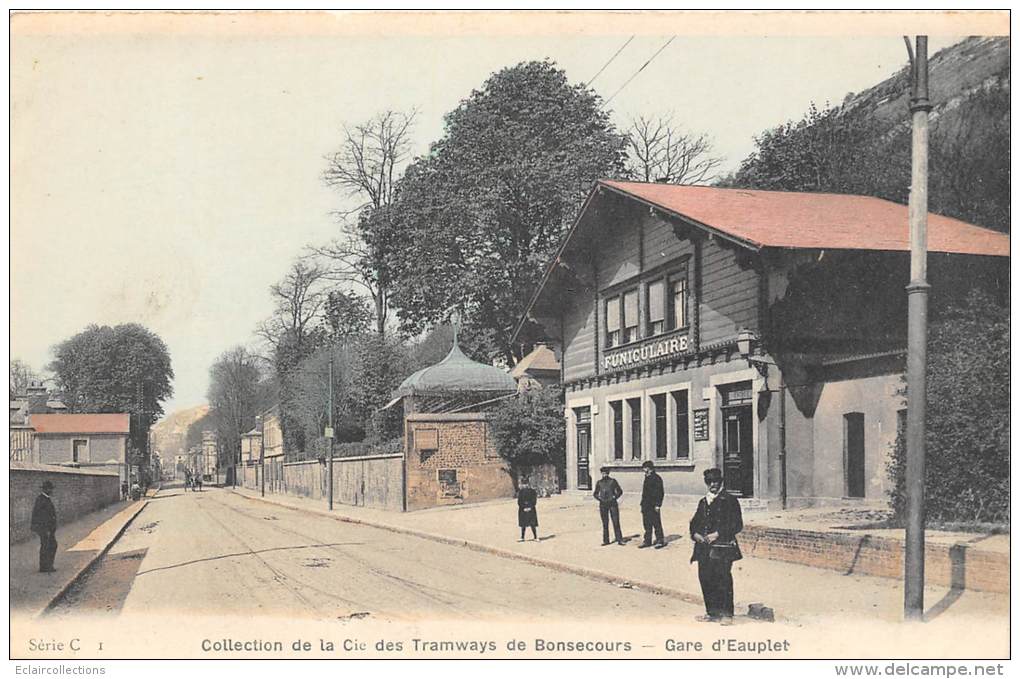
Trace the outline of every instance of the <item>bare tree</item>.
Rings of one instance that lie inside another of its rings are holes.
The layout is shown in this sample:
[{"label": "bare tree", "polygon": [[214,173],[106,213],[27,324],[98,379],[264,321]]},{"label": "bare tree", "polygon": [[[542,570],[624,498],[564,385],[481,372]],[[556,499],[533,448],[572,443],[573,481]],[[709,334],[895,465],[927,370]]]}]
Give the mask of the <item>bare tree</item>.
[{"label": "bare tree", "polygon": [[258,326],[256,333],[276,349],[285,335],[289,335],[300,346],[310,330],[320,319],[322,307],[326,300],[328,292],[322,284],[327,275],[326,269],[314,263],[299,259],[293,263],[283,280],[271,286],[270,291],[274,300],[275,306],[273,315]]},{"label": "bare tree", "polygon": [[722,159],[711,155],[712,147],[710,138],[706,134],[697,135],[686,133],[675,126],[671,116],[648,118],[640,115],[631,125],[629,132],[629,158],[628,167],[632,175],[642,181],[650,182],[654,181],[672,184],[690,184],[707,183],[716,178],[715,170],[722,163]]},{"label": "bare tree", "polygon": [[25,394],[28,386],[33,380],[38,379],[35,372],[27,363],[19,359],[11,359],[9,366],[10,371],[9,382],[9,394],[12,399],[19,395]]},{"label": "bare tree", "polygon": [[[363,226],[367,220],[388,219],[387,208],[392,204],[399,173],[410,157],[411,145],[410,135],[417,111],[406,113],[386,110],[364,123],[351,127],[344,126],[341,149],[327,157],[327,168],[323,176],[325,183],[344,192],[348,197],[360,200],[353,208],[338,212],[344,225],[342,234],[325,245],[309,247],[310,255],[321,258],[328,262],[326,275],[330,280],[353,285],[365,291],[373,302],[377,332],[384,335],[386,319],[389,312],[388,278],[383,257],[365,240]],[[355,214],[359,214],[359,222],[353,226],[348,219]]]},{"label": "bare tree", "polygon": [[236,346],[222,354],[210,368],[210,384],[207,396],[213,421],[221,444],[221,462],[227,462],[232,468],[240,452],[241,436],[254,426],[259,404],[259,384],[262,376],[259,366],[262,360],[242,346]]}]

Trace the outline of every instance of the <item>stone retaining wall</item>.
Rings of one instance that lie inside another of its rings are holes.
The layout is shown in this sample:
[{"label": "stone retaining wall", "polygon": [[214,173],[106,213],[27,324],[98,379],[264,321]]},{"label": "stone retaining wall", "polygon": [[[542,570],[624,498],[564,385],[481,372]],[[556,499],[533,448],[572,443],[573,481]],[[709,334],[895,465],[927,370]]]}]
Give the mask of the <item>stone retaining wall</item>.
[{"label": "stone retaining wall", "polygon": [[82,469],[29,463],[11,462],[9,473],[10,544],[29,538],[32,534],[30,529],[32,508],[44,481],[51,481],[55,486],[51,496],[56,508],[58,526],[70,523],[84,515],[120,500],[120,478],[116,471]]}]

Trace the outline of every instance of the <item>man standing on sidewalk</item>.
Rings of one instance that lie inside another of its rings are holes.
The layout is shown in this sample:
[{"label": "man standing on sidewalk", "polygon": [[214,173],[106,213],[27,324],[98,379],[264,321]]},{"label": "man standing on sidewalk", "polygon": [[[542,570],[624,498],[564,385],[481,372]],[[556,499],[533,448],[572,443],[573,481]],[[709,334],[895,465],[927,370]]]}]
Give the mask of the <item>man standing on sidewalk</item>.
[{"label": "man standing on sidewalk", "polygon": [[610,471],[608,467],[601,467],[602,478],[596,483],[593,493],[598,502],[603,531],[603,546],[610,544],[609,537],[609,520],[611,516],[616,542],[620,545],[624,544],[620,527],[618,499],[624,493],[616,480],[610,477]]},{"label": "man standing on sidewalk", "polygon": [[646,548],[652,546],[652,535],[654,530],[656,541],[655,548],[660,549],[665,547],[665,542],[661,516],[661,507],[664,496],[663,483],[661,477],[654,471],[654,463],[650,460],[646,460],[642,465],[645,476],[640,504],[644,531],[643,543],[638,548]]},{"label": "man standing on sidewalk", "polygon": [[742,558],[736,536],[743,528],[741,510],[738,500],[723,490],[723,474],[717,467],[704,471],[707,494],[700,501],[689,528],[694,547],[691,562],[697,561],[699,578],[707,614],[696,619],[703,622],[719,622],[725,625],[733,624],[734,606],[733,581],[731,570],[733,562]]},{"label": "man standing on sidewalk", "polygon": [[49,480],[43,482],[40,495],[36,498],[31,518],[31,530],[40,536],[39,567],[40,572],[55,572],[53,564],[57,547],[55,532],[57,525],[57,519],[55,507],[50,496],[54,487]]}]

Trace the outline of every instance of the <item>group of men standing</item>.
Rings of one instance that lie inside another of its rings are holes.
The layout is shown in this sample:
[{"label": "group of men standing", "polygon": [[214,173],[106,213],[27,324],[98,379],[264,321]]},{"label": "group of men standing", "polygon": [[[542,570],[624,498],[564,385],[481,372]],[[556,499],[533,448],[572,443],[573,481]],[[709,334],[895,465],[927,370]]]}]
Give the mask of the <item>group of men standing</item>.
[{"label": "group of men standing", "polygon": [[[646,461],[641,465],[645,476],[640,504],[645,538],[639,548],[651,547],[653,535],[655,539],[655,549],[666,547],[661,518],[661,507],[664,496],[662,479],[655,471],[653,461]],[[603,529],[603,546],[610,544],[609,535],[609,521],[612,521],[616,544],[625,545],[620,525],[618,499],[622,496],[623,492],[618,482],[610,476],[610,468],[603,466],[601,470],[602,477],[596,484],[592,495],[598,500]]]},{"label": "group of men standing", "polygon": [[[735,537],[743,528],[741,509],[738,500],[723,489],[723,474],[717,467],[704,471],[704,480],[707,488],[706,495],[700,499],[696,511],[689,524],[689,533],[694,546],[690,561],[698,563],[698,573],[707,615],[697,617],[699,621],[731,624],[734,610],[733,596],[732,563],[743,558]],[[658,550],[666,546],[662,523],[661,510],[664,497],[663,483],[651,460],[641,464],[644,475],[640,505],[644,534],[639,549],[653,546]],[[618,482],[610,476],[610,467],[601,467],[601,480],[595,484],[593,495],[598,502],[603,531],[602,546],[610,545],[609,523],[612,523],[616,544],[625,545],[620,523],[618,499],[624,494]]]}]

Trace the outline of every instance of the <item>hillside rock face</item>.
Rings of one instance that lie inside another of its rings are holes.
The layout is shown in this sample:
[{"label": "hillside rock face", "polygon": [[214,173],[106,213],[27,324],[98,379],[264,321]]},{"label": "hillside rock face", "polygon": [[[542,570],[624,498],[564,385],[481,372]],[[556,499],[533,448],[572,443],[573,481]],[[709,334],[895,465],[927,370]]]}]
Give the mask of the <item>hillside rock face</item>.
[{"label": "hillside rock face", "polygon": [[[907,204],[911,178],[911,115],[909,109],[911,87],[909,65],[892,77],[860,93],[848,95],[840,106],[820,109],[813,104],[803,118],[764,131],[755,138],[757,148],[722,185],[741,188],[868,195]],[[1010,229],[1010,55],[1008,38],[970,37],[931,56],[929,63],[929,97],[933,107],[929,117],[929,211],[1008,233]]]},{"label": "hillside rock face", "polygon": [[[1009,41],[1008,37],[970,37],[929,57],[929,97],[934,107],[930,115],[933,122],[946,113],[959,108],[978,93],[996,88],[1010,88]],[[842,114],[863,114],[884,123],[890,128],[899,128],[909,132],[910,124],[909,112],[910,80],[909,66],[894,76],[863,92],[849,95],[840,107]]]},{"label": "hillside rock face", "polygon": [[164,460],[171,460],[175,455],[186,453],[186,437],[189,426],[206,415],[209,410],[209,406],[204,404],[196,407],[173,412],[155,424],[152,428],[153,448],[159,451]]}]

